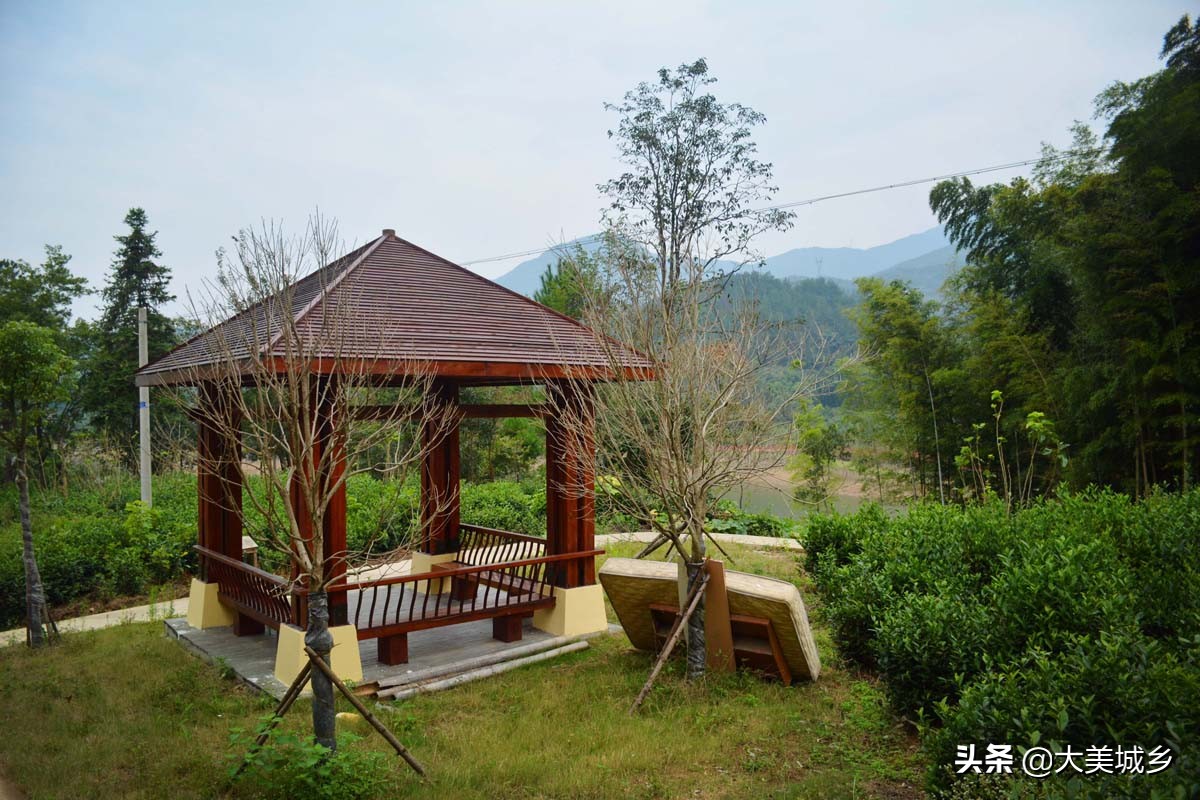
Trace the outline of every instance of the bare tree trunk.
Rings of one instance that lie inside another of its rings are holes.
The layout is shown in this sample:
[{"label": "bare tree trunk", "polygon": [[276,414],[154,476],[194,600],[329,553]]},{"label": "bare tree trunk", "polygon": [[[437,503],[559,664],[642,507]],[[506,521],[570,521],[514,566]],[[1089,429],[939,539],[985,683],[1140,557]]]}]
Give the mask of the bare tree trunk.
[{"label": "bare tree trunk", "polygon": [[945,504],[944,482],[940,450],[940,444],[934,399],[932,391],[932,386],[927,367],[923,365],[931,409],[937,468],[939,496],[940,503]]},{"label": "bare tree trunk", "polygon": [[[706,667],[705,614],[705,600],[702,593],[698,600],[697,607],[688,620],[687,679],[694,680],[703,677]],[[705,572],[704,561],[686,563],[689,592],[696,583],[701,580]]]},{"label": "bare tree trunk", "polygon": [[[322,670],[314,670],[312,674],[313,699],[312,712],[314,737],[317,743],[331,750],[336,750],[336,714],[333,684]],[[311,592],[308,599],[309,607],[307,631],[305,637],[305,644],[317,653],[327,664],[331,664],[330,657],[333,642],[329,627],[328,593],[323,589]]]},{"label": "bare tree trunk", "polygon": [[46,627],[48,620],[44,590],[36,560],[33,539],[27,468],[25,452],[20,452],[16,460],[16,480],[19,491],[19,510],[22,534],[23,550],[23,561],[26,589],[27,625],[30,647],[39,647],[48,643]]}]

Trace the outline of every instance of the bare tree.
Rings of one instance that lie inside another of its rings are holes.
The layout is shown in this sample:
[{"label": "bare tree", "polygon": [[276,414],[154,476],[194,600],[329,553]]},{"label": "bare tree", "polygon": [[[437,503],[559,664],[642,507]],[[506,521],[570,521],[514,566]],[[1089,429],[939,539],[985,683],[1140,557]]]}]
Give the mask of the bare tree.
[{"label": "bare tree", "polygon": [[[660,72],[656,84],[641,84],[613,109],[622,116],[613,137],[629,171],[599,187],[610,198],[605,245],[597,257],[601,281],[588,292],[584,321],[600,334],[596,344],[611,364],[614,380],[595,392],[595,437],[601,480],[608,480],[612,501],[651,525],[685,559],[688,589],[701,577],[706,555],[706,519],[714,499],[783,461],[789,419],[784,411],[796,398],[814,394],[833,373],[818,367],[826,352],[816,336],[806,352],[786,352],[784,332],[761,317],[754,301],[730,290],[729,277],[743,266],[761,260],[750,247],[760,232],[790,227],[791,215],[777,210],[752,208],[772,196],[771,165],[758,161],[749,129],[765,121],[761,114],[738,104],[722,105],[703,88],[714,82],[702,60]],[[688,620],[688,675],[702,675],[705,663],[703,605]],[[769,400],[762,383],[765,371],[790,361],[796,365],[794,388],[785,397]],[[653,382],[621,380],[628,346],[640,351],[653,365]],[[591,435],[586,413],[565,405],[555,410],[581,436]]]},{"label": "bare tree", "polygon": [[[257,533],[268,545],[288,554],[296,584],[305,590],[308,610],[305,643],[327,661],[332,647],[328,588],[343,570],[336,569],[359,555],[353,551],[327,552],[323,534],[331,515],[346,513],[338,504],[350,475],[366,470],[400,477],[420,462],[427,449],[437,445],[459,412],[439,398],[430,364],[405,358],[407,341],[376,312],[354,270],[362,248],[340,259],[336,225],[314,216],[303,235],[289,236],[275,223],[239,232],[231,251],[218,253],[218,278],[193,305],[212,327],[203,340],[210,355],[187,383],[201,387],[202,399],[198,424],[240,444],[240,456],[217,469],[233,467],[247,488],[241,503],[267,522]],[[332,683],[323,671],[313,670],[313,728],[317,742],[336,748]],[[398,426],[420,424],[420,435],[396,436]],[[425,498],[441,508],[456,498]],[[356,421],[365,407],[369,421]]]}]

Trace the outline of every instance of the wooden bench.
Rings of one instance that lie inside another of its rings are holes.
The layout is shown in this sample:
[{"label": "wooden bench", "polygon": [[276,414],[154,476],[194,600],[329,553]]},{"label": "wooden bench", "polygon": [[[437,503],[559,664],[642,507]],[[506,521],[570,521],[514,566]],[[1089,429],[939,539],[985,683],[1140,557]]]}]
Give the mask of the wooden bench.
[{"label": "wooden bench", "polygon": [[[732,631],[733,653],[736,664],[767,675],[778,677],[784,685],[792,685],[792,675],[781,648],[779,640],[769,619],[742,615],[730,614],[729,619]],[[675,618],[680,613],[677,606],[652,603],[649,607],[654,624],[655,636],[660,648],[664,645]]]}]

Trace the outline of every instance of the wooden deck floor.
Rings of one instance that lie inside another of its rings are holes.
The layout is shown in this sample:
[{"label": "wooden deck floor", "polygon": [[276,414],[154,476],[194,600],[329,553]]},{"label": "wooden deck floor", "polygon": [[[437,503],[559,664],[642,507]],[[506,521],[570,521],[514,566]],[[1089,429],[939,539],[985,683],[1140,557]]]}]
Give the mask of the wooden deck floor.
[{"label": "wooden deck floor", "polygon": [[[557,637],[533,627],[527,618],[523,623],[523,640],[507,644],[493,639],[491,620],[464,623],[409,633],[409,664],[391,666],[380,664],[377,659],[376,640],[359,641],[365,683],[433,669],[453,672],[456,664],[476,658],[518,649],[532,643],[549,642]],[[235,671],[244,682],[279,699],[288,688],[273,676],[277,638],[273,630],[255,636],[237,637],[229,627],[198,630],[188,625],[185,619],[166,620],[167,632],[209,663],[219,660]]]}]

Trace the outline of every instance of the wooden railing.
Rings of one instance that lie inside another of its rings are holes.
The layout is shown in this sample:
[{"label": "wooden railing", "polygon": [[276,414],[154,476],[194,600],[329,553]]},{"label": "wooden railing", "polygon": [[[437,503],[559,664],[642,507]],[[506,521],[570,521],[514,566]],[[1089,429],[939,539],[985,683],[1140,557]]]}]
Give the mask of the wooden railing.
[{"label": "wooden railing", "polygon": [[461,524],[456,561],[463,564],[478,566],[503,562],[533,559],[545,555],[545,539],[537,537],[467,524]]},{"label": "wooden railing", "polygon": [[200,546],[194,546],[200,556],[206,580],[218,583],[220,595],[227,603],[246,616],[274,628],[294,622],[293,607],[289,600],[293,585],[288,580],[222,554]]},{"label": "wooden railing", "polygon": [[[475,566],[445,566],[430,572],[358,584],[349,583],[330,586],[329,591],[348,591],[348,621],[358,629],[358,639],[378,638],[434,627],[525,612],[554,605],[555,578],[568,563],[601,555],[602,549],[566,554]],[[450,582],[450,591],[429,592],[429,583]]]},{"label": "wooden railing", "polygon": [[[358,583],[342,581],[325,589],[329,593],[346,595],[347,621],[356,627],[359,639],[380,638],[422,629],[528,612],[555,604],[554,591],[570,566],[603,554],[603,549],[547,556],[542,538],[470,525],[461,525],[456,561],[439,565],[431,572]],[[289,624],[305,627],[308,591],[282,577],[197,545],[206,580],[218,583],[221,599],[244,615],[274,628]],[[437,588],[430,592],[431,581]]]}]

